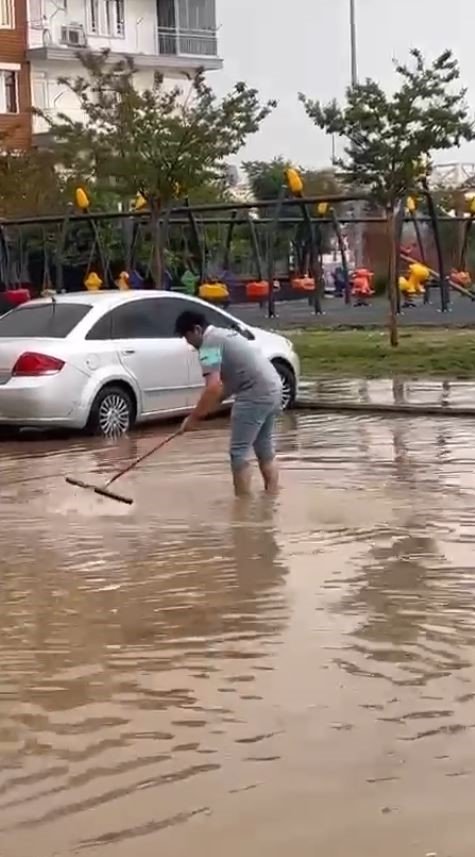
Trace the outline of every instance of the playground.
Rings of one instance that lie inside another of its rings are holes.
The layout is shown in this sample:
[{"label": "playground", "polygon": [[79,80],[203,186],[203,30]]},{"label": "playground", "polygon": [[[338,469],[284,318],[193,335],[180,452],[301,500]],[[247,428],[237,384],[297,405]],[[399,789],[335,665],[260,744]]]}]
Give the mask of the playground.
[{"label": "playground", "polygon": [[406,325],[470,324],[475,322],[475,288],[472,283],[475,254],[474,232],[475,200],[467,197],[465,211],[443,212],[424,178],[398,203],[390,214],[374,214],[375,205],[367,195],[353,192],[327,197],[307,197],[298,171],[288,168],[283,176],[281,191],[277,199],[192,205],[188,199],[174,201],[165,207],[140,192],[127,211],[103,212],[94,210],[93,201],[82,187],[76,189],[72,206],[64,216],[3,220],[0,226],[0,312],[40,295],[84,290],[161,288],[188,293],[262,323],[266,317],[273,326],[366,326],[386,324],[388,297],[392,315]]}]

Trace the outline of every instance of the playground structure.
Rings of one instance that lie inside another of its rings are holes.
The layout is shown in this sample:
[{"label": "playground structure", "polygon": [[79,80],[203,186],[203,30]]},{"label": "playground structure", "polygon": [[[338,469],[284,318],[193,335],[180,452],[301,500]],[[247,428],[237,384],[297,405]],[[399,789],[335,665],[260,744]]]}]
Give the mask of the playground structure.
[{"label": "playground structure", "polygon": [[[312,312],[320,314],[329,285],[323,259],[331,253],[334,293],[350,304],[365,308],[376,293],[374,272],[368,267],[353,264],[350,237],[355,224],[386,224],[385,216],[351,217],[345,206],[356,199],[369,202],[367,195],[350,193],[329,197],[305,197],[300,177],[296,170],[287,170],[278,199],[238,203],[234,201],[194,206],[186,199],[172,204],[162,211],[141,191],[129,212],[93,212],[85,189],[77,188],[74,207],[63,216],[6,220],[0,223],[0,313],[10,306],[44,293],[81,290],[153,288],[159,287],[186,292],[222,306],[247,302],[258,303],[272,318],[278,301],[306,300]],[[475,301],[467,260],[475,211],[475,201],[470,202],[468,216],[448,217],[439,215],[425,179],[400,205],[395,218],[394,236],[398,266],[396,273],[397,311],[417,307],[419,301],[427,303],[438,289],[441,311],[449,310],[451,290]],[[441,241],[441,225],[449,222],[463,234],[458,258],[446,274]],[[435,244],[437,265],[430,264],[426,236],[428,229]],[[410,228],[415,238],[409,247],[403,237],[403,230]],[[421,201],[425,202],[425,212],[417,213]]]},{"label": "playground structure", "polygon": [[279,199],[246,203],[222,203],[193,206],[186,200],[169,207],[156,215],[143,194],[139,194],[140,203],[128,212],[92,212],[86,191],[79,187],[75,194],[76,211],[68,211],[67,215],[5,220],[0,223],[0,281],[4,297],[16,295],[20,289],[34,297],[44,293],[83,290],[146,288],[158,287],[183,291],[221,305],[246,301],[257,302],[273,316],[276,300],[304,299],[319,313],[325,289],[322,255],[328,240],[326,230],[330,229],[341,252],[341,265],[345,279],[345,299],[350,298],[346,251],[335,206],[353,198],[350,194],[324,200],[319,197],[305,198],[299,186],[300,178],[297,172],[289,169]]}]

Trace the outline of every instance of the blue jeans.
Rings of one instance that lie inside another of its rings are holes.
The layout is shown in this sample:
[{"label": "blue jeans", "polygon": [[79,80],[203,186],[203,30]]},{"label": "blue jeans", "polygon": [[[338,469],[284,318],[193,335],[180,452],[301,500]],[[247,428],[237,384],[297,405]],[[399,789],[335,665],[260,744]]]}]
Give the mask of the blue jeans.
[{"label": "blue jeans", "polygon": [[247,465],[252,447],[259,462],[264,463],[271,462],[275,455],[274,434],[275,420],[281,408],[281,400],[280,396],[261,401],[253,401],[237,399],[233,406],[231,418],[231,432],[230,451],[231,465],[234,471]]}]

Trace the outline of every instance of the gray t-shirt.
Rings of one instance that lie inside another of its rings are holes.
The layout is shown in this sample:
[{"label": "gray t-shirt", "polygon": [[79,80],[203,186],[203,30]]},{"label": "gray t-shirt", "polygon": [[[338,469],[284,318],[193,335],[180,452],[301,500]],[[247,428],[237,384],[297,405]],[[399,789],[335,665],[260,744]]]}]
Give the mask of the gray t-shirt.
[{"label": "gray t-shirt", "polygon": [[278,401],[281,394],[281,383],[279,375],[271,363],[260,350],[256,344],[252,344],[237,331],[210,326],[205,329],[202,346],[199,351],[199,357],[204,377],[219,370],[227,396],[254,401]]}]

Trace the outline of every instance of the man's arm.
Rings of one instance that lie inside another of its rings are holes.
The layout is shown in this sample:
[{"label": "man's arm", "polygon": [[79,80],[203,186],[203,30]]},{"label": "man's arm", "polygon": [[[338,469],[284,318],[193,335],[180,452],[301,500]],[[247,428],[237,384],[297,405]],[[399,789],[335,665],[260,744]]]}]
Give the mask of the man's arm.
[{"label": "man's arm", "polygon": [[204,418],[219,406],[224,397],[224,390],[219,371],[215,370],[205,376],[205,388],[191,414],[187,417],[182,425],[182,431],[188,431],[193,429],[200,420]]},{"label": "man's arm", "polygon": [[224,397],[224,388],[221,379],[222,348],[214,346],[203,346],[199,352],[199,359],[205,383],[205,388],[191,414],[187,417],[182,425],[182,431],[188,431],[193,429],[200,420],[216,409]]}]

